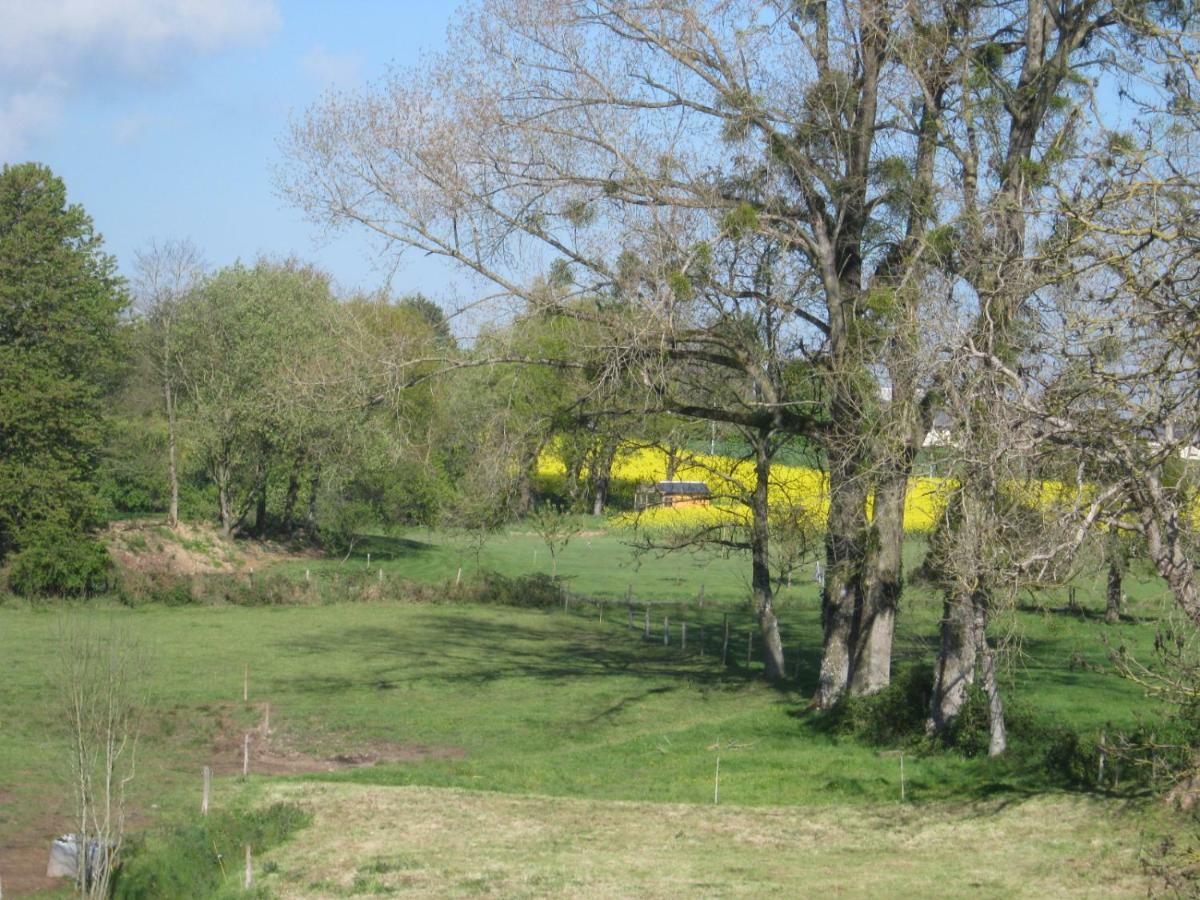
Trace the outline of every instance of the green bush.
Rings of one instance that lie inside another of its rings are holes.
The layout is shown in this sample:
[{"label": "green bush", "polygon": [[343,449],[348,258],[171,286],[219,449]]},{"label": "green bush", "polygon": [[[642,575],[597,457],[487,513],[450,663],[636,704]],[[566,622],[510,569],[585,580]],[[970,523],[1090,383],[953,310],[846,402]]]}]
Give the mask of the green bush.
[{"label": "green bush", "polygon": [[130,607],[136,607],[151,603],[162,603],[168,606],[185,606],[197,602],[188,579],[164,572],[142,572],[131,570],[123,570],[118,581],[116,591],[119,602]]},{"label": "green bush", "polygon": [[933,673],[929,665],[915,665],[897,669],[889,686],[879,693],[866,697],[846,699],[829,713],[829,727],[836,733],[854,737],[875,745],[892,747],[898,744],[909,744],[925,740],[925,723],[929,714]]},{"label": "green bush", "polygon": [[126,860],[116,875],[112,896],[118,900],[147,900],[166,897],[195,898],[209,897],[238,882],[242,872],[243,848],[249,843],[258,854],[280,844],[295,832],[309,824],[312,816],[293,804],[277,803],[264,809],[247,812],[214,814],[196,824],[176,827],[164,833],[130,845]]},{"label": "green bush", "polygon": [[472,584],[462,599],[477,603],[529,608],[548,608],[562,605],[564,596],[562,584],[558,579],[546,574],[540,573],[510,577],[489,571],[483,573],[480,579]]},{"label": "green bush", "polygon": [[20,551],[13,556],[9,576],[9,586],[13,593],[27,597],[46,596],[85,597],[104,592],[108,588],[111,562],[104,546],[93,538],[56,523],[41,523],[23,530],[19,537]]}]

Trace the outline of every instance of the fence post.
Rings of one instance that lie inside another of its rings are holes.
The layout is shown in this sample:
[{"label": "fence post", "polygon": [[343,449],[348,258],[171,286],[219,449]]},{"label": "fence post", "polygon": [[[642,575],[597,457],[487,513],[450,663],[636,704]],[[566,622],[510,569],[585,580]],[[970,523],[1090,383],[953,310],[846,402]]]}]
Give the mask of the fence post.
[{"label": "fence post", "polygon": [[210,766],[204,766],[202,770],[203,789],[202,790],[202,802],[201,807],[202,815],[207,816],[210,802],[210,790],[212,770]]},{"label": "fence post", "polygon": [[644,635],[647,640],[651,638],[650,615],[649,605],[646,605],[644,609],[645,616],[644,617],[645,621],[644,628]]},{"label": "fence post", "polygon": [[1100,736],[1099,747],[1098,776],[1098,785],[1103,787],[1104,776],[1106,760],[1105,742],[1106,734],[1102,731]]},{"label": "fence post", "polygon": [[250,737],[249,733],[244,734],[243,755],[243,777],[248,776],[249,760],[249,753]]},{"label": "fence post", "polygon": [[244,885],[244,889],[248,890],[252,887],[253,881],[253,876],[252,853],[251,847],[248,843],[245,847],[245,862]]},{"label": "fence post", "polygon": [[248,663],[244,665],[243,703],[248,702],[248,688],[249,668]]},{"label": "fence post", "polygon": [[721,661],[723,666],[727,665],[727,656],[730,637],[730,631],[729,627],[728,614],[724,614],[724,634],[722,646]]},{"label": "fence post", "polygon": [[686,650],[687,640],[687,623],[683,622],[681,625],[681,650]]},{"label": "fence post", "polygon": [[663,642],[664,646],[669,646],[669,618],[664,616],[663,625]]}]

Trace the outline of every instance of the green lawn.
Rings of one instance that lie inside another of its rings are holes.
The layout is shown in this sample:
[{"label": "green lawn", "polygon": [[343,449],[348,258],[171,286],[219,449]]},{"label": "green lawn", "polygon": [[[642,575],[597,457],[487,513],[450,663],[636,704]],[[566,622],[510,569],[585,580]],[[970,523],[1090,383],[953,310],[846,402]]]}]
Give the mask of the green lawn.
[{"label": "green lawn", "polygon": [[[783,592],[780,605],[790,669],[798,664],[799,679],[777,690],[763,684],[758,660],[745,667],[747,612],[741,559],[646,558],[638,568],[616,534],[575,538],[559,564],[577,594],[622,599],[631,581],[636,599],[678,602],[653,608],[653,636],[644,639],[640,605],[631,630],[623,600],[601,607],[578,601],[567,612],[436,604],[369,603],[260,608],[148,606],[133,610],[102,604],[63,611],[12,604],[0,608],[0,647],[7,673],[0,683],[0,847],[41,827],[48,835],[67,828],[61,728],[47,674],[53,667],[61,618],[66,614],[105,629],[115,623],[137,639],[151,660],[152,715],[142,745],[136,792],[137,821],[145,825],[189,816],[198,803],[199,768],[208,763],[229,774],[237,768],[241,732],[258,727],[263,711],[240,703],[244,670],[250,667],[251,701],[270,703],[272,735],[264,751],[323,760],[374,753],[385,759],[379,765],[297,777],[386,788],[412,786],[613,802],[710,804],[720,755],[722,804],[739,807],[888,810],[900,804],[900,760],[891,746],[870,746],[837,733],[806,708],[821,647],[816,587],[811,581]],[[1163,600],[1155,584],[1130,579],[1135,619],[1115,627],[1058,610],[1062,598],[1041,598],[1047,611],[1015,611],[999,624],[1021,639],[1009,673],[1009,699],[1020,716],[1085,732],[1132,726],[1152,711],[1135,687],[1104,671],[1106,633],[1145,653]],[[943,752],[904,756],[906,805],[936,813],[947,805],[1060,795],[1062,788],[1015,740],[1012,759],[995,762]],[[383,566],[386,577],[440,582],[454,577],[459,550],[423,533],[373,539],[349,559],[288,562],[283,570],[325,579],[350,567]],[[932,598],[916,590],[907,595],[896,646],[899,665],[931,658],[938,608]],[[486,546],[484,565],[513,573],[529,570],[538,537],[514,532]],[[215,803],[226,803],[244,789],[231,774],[218,779]],[[734,634],[727,667],[720,664],[721,622],[729,615]],[[1101,607],[1095,587],[1081,583],[1079,595],[1094,612]],[[1095,797],[1089,809],[1122,808],[1123,800]],[[662,644],[662,616],[672,619],[669,647]],[[681,621],[689,622],[689,647],[679,648]],[[256,775],[249,787],[261,791],[266,778]],[[707,602],[701,607],[695,601],[702,582]]]}]

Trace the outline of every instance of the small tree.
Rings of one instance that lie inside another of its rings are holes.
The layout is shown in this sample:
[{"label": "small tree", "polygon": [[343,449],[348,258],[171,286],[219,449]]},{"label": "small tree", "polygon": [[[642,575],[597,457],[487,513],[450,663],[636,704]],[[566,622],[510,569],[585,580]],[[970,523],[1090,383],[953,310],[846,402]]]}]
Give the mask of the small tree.
[{"label": "small tree", "polygon": [[572,518],[556,506],[548,503],[540,506],[531,518],[530,522],[547,547],[552,563],[552,577],[557,577],[557,556],[569,543],[578,530]]},{"label": "small tree", "polygon": [[113,873],[119,862],[124,840],[126,791],[135,774],[137,746],[145,703],[143,660],[137,644],[129,635],[114,628],[105,633],[89,630],[77,622],[67,621],[62,627],[59,640],[57,687],[69,741],[69,757],[75,800],[77,863],[77,887],[82,897],[105,898],[109,896]]}]

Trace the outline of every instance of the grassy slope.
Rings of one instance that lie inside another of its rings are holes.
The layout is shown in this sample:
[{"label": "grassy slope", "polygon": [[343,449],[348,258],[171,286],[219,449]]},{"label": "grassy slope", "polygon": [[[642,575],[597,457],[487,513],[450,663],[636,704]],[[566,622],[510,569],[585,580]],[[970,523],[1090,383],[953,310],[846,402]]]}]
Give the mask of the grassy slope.
[{"label": "grassy slope", "polygon": [[[676,559],[648,561],[636,571],[617,537],[607,534],[575,539],[559,566],[581,592],[603,595],[605,587],[636,579],[638,597],[695,597],[702,580],[710,601],[703,610],[656,610],[654,641],[628,629],[622,606],[611,608],[603,625],[593,608],[548,612],[440,606],[348,605],[313,608],[89,609],[75,614],[118,623],[136,636],[152,656],[155,717],[144,743],[137,799],[144,814],[171,817],[194,807],[199,766],[209,762],[217,712],[232,702],[234,718],[257,719],[253,711],[237,712],[244,663],[252,666],[252,697],[271,701],[273,726],[298,745],[326,756],[386,741],[463,748],[467,756],[341,773],[335,779],[390,786],[413,785],[621,801],[705,804],[710,800],[716,748],[721,747],[722,801],[743,806],[800,806],[831,822],[848,806],[887,808],[898,802],[898,759],[836,736],[804,711],[820,645],[815,585],[797,586],[783,600],[785,637],[792,660],[800,649],[800,683],[771,691],[739,662],[722,671],[716,660],[718,623],[728,610],[739,634],[730,657],[740,661],[745,648],[742,561],[713,559],[702,569]],[[48,827],[65,810],[52,693],[47,686],[60,613],[16,607],[0,609],[0,656],[7,664],[0,688],[0,787],[13,801],[0,815],[0,841],[36,822]],[[1026,655],[1014,669],[1014,697],[1041,717],[1086,729],[1133,722],[1144,703],[1131,685],[1077,663],[1102,661],[1104,625],[1055,612],[1014,615]],[[1046,790],[1041,772],[941,754],[906,760],[908,800],[935,819],[942,804],[1024,798]],[[452,546],[403,544],[383,565],[387,575],[442,581],[460,555]],[[899,656],[928,659],[938,610],[930,598],[909,594],[900,630]],[[527,570],[539,539],[516,533],[489,544],[487,564],[513,572]],[[707,625],[707,655],[699,657],[694,629],[688,653],[660,644],[661,612]],[[1160,601],[1149,585],[1130,584],[1139,616],[1154,613]],[[1126,624],[1117,629],[1129,646],[1145,648],[1153,638],[1149,625]],[[1085,829],[1070,831],[1063,853],[1093,856]],[[333,561],[287,564],[328,579],[340,566]],[[1137,829],[1120,828],[1115,859],[1126,860]],[[1077,808],[1071,800],[1062,812],[1121,808],[1117,802]],[[395,542],[375,541],[372,567]],[[991,807],[978,807],[982,841]],[[221,782],[217,798],[237,790],[232,781]],[[365,566],[365,549],[345,566]],[[1099,594],[1080,590],[1093,609]],[[608,865],[618,872],[620,855],[615,849]],[[667,892],[663,884],[646,882],[647,890]]]}]

